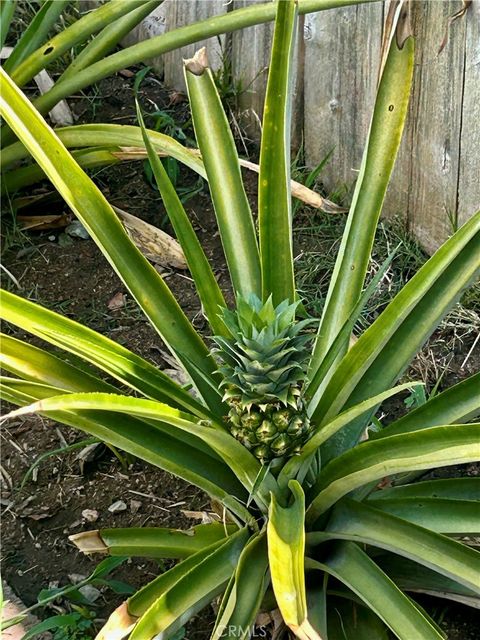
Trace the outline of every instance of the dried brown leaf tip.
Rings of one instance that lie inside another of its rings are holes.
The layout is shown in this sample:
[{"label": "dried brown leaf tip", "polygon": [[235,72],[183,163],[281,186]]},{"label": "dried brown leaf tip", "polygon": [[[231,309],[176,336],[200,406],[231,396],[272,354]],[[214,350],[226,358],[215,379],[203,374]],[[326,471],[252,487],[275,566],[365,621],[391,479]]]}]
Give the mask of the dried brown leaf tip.
[{"label": "dried brown leaf tip", "polygon": [[108,553],[108,548],[103,541],[98,530],[91,531],[83,532],[69,536],[69,540],[76,545],[79,550],[85,554],[100,553]]},{"label": "dried brown leaf tip", "polygon": [[126,601],[122,605],[115,610],[97,636],[95,640],[123,640],[128,637],[135,626],[138,618],[129,614]]},{"label": "dried brown leaf tip", "polygon": [[452,25],[458,19],[463,17],[472,3],[472,0],[462,0],[462,8],[450,16],[448,19],[444,37],[438,51],[437,55],[441,55],[440,54],[448,43],[449,36],[449,32]]},{"label": "dried brown leaf tip", "polygon": [[185,69],[190,72],[197,76],[201,76],[208,67],[208,59],[206,49],[206,47],[203,47],[197,51],[191,59],[185,59],[184,61]]}]

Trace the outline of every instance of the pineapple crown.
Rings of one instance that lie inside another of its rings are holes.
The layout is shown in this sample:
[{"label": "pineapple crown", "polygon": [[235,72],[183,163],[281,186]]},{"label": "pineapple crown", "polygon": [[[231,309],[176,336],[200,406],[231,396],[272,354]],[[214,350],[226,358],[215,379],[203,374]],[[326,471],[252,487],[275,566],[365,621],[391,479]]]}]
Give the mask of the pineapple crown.
[{"label": "pineapple crown", "polygon": [[300,333],[312,320],[295,321],[295,317],[299,302],[291,304],[286,300],[274,307],[271,295],[264,304],[256,295],[252,294],[247,298],[237,296],[237,307],[234,312],[224,308],[220,317],[228,331],[229,337],[215,336],[214,340],[218,347],[215,352],[221,363],[219,370],[223,377],[221,386],[226,387],[224,399],[231,402],[239,402],[244,406],[274,402],[279,402],[296,406],[299,394],[299,384],[304,380],[309,353],[306,346],[311,336]]}]

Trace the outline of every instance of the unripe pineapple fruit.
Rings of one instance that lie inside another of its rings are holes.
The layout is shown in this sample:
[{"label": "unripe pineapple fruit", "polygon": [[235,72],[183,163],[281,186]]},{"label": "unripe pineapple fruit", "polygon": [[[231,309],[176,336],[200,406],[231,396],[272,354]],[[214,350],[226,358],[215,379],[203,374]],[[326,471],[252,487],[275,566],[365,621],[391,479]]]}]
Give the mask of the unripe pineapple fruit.
[{"label": "unripe pineapple fruit", "polygon": [[223,377],[224,399],[229,405],[228,424],[231,434],[263,462],[279,457],[292,455],[299,451],[309,433],[309,422],[302,397],[302,384],[306,374],[306,365],[309,355],[306,345],[311,336],[300,333],[310,321],[306,320],[296,322],[295,315],[298,303],[283,302],[275,308],[270,297],[264,304],[257,296],[251,295],[248,300],[238,297],[236,311],[224,310],[222,318],[230,337],[215,336],[214,340],[219,348],[214,351],[221,364],[219,370]]}]

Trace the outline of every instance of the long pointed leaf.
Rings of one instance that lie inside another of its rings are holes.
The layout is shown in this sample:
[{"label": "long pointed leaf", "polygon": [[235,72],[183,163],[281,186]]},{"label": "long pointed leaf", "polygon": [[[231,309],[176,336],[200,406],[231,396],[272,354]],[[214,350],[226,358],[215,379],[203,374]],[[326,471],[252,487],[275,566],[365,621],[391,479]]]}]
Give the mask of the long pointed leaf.
[{"label": "long pointed leaf", "polygon": [[55,24],[70,0],[46,0],[34,17],[16,44],[12,52],[3,65],[5,70],[11,75],[17,66],[39,46],[47,36],[49,31]]},{"label": "long pointed leaf", "polygon": [[349,499],[345,499],[336,505],[324,531],[308,535],[308,545],[331,539],[344,539],[372,545],[406,557],[462,584],[476,593],[480,593],[478,578],[480,567],[480,553],[452,539],[363,504]]},{"label": "long pointed leaf", "polygon": [[132,31],[138,24],[158,7],[164,0],[150,0],[141,3],[138,7],[121,17],[116,19],[112,24],[109,24],[84,47],[59,78],[58,82],[73,77],[76,73],[101,59],[118,45],[121,39]]},{"label": "long pointed leaf", "polygon": [[[35,104],[41,113],[46,113],[61,99],[76,92],[80,89],[90,85],[124,68],[184,46],[195,43],[201,40],[254,25],[268,22],[274,19],[276,12],[276,5],[270,2],[255,4],[200,21],[155,37],[113,54],[84,69],[74,76],[56,85],[47,93],[36,100]],[[339,7],[376,1],[374,0],[299,0],[299,13],[302,14]]]},{"label": "long pointed leaf", "polygon": [[284,621],[297,637],[303,640],[321,640],[319,636],[308,621],[304,567],[305,537],[304,521],[305,511],[305,497],[300,484],[293,480],[288,483],[294,497],[294,501],[292,505],[286,508],[280,506],[272,494],[269,517],[267,525],[268,551],[272,583],[277,603]]},{"label": "long pointed leaf", "polygon": [[1,292],[0,316],[3,320],[9,322],[42,339],[87,361],[128,386],[153,399],[180,407],[202,418],[210,418],[210,413],[185,391],[157,368],[144,359],[99,333],[63,316],[6,291]]},{"label": "long pointed leaf", "polygon": [[281,487],[284,483],[286,478],[293,477],[297,475],[297,479],[302,482],[309,467],[309,463],[315,453],[322,444],[344,427],[373,407],[379,405],[387,399],[404,390],[422,383],[407,383],[397,386],[383,393],[373,397],[341,413],[334,419],[330,422],[319,428],[314,430],[313,434],[303,447],[299,455],[291,458],[285,465],[279,475],[279,483]]},{"label": "long pointed leaf", "polygon": [[0,48],[3,48],[13,17],[15,11],[16,5],[16,0],[4,0],[0,5]]},{"label": "long pointed leaf", "polygon": [[434,426],[440,424],[466,422],[480,414],[480,373],[477,373],[430,399],[424,404],[389,425],[380,431],[372,434],[372,439],[376,439],[409,432]]},{"label": "long pointed leaf", "polygon": [[423,481],[403,486],[396,486],[379,490],[372,493],[368,498],[369,502],[393,498],[393,499],[414,497],[419,498],[441,498],[453,500],[463,500],[480,501],[480,477],[466,477],[464,478],[449,478]]},{"label": "long pointed leaf", "polygon": [[[75,411],[116,412],[167,424],[172,433],[181,437],[185,434],[193,435],[202,440],[218,454],[231,469],[250,493],[253,488],[260,469],[260,464],[248,450],[223,429],[193,422],[194,417],[159,402],[119,395],[100,393],[82,393],[54,397],[43,400],[28,407],[23,407],[5,417],[35,412],[48,412],[51,416],[57,412]],[[269,501],[269,492],[276,489],[277,484],[271,473],[265,475],[262,485],[256,489],[255,500],[265,508]]]},{"label": "long pointed leaf", "polygon": [[317,415],[316,408],[318,403],[317,392],[322,383],[344,347],[345,342],[350,339],[355,325],[359,318],[361,313],[375,291],[377,286],[386,272],[390,264],[395,256],[396,250],[394,250],[381,265],[369,284],[362,293],[358,301],[354,307],[348,319],[347,319],[329,348],[324,358],[312,378],[310,383],[307,383],[305,394],[308,404],[308,412],[311,416],[314,422],[320,417]]},{"label": "long pointed leaf", "polygon": [[[230,511],[246,521],[251,519],[249,512],[231,496],[236,496],[246,502],[248,494],[243,492],[242,486],[227,465],[205,452],[200,443],[195,447],[195,438],[192,434],[183,432],[180,437],[175,437],[170,427],[158,421],[153,425],[124,413],[119,420],[119,412],[99,410],[94,409],[56,410],[40,412],[45,416],[81,430],[117,447],[122,450],[171,473],[200,488],[217,499]],[[5,400],[23,406],[44,398],[55,405],[58,399],[67,397],[58,395],[58,389],[29,382],[3,379],[0,394]]]},{"label": "long pointed leaf", "polygon": [[30,80],[39,72],[76,44],[83,42],[91,35],[110,23],[117,18],[137,8],[139,0],[122,0],[122,2],[109,2],[84,16],[48,41],[22,61],[12,72],[12,79],[18,86],[22,86]]},{"label": "long pointed leaf", "polygon": [[[69,149],[77,147],[95,147],[102,146],[128,150],[131,146],[138,149],[145,147],[140,127],[129,125],[103,124],[85,124],[59,128],[54,131],[63,144]],[[169,136],[148,128],[147,133],[152,144],[157,152],[173,157],[187,166],[206,179],[206,172],[198,151],[186,148],[180,143]],[[29,157],[29,152],[21,142],[16,142],[1,150],[0,166],[3,170],[23,159]]]},{"label": "long pointed leaf", "polygon": [[[480,212],[478,212],[439,249],[404,287],[382,313],[357,341],[340,363],[324,393],[317,408],[324,422],[344,407],[351,406],[389,387],[398,378],[441,319],[458,299],[463,289],[474,280],[480,268]],[[326,460],[354,445],[368,422],[367,416],[331,440],[323,452]]]},{"label": "long pointed leaf", "polygon": [[175,231],[175,235],[182,248],[191,274],[194,280],[208,322],[215,335],[224,335],[225,327],[219,317],[220,309],[226,307],[225,300],[193,227],[161,161],[155,151],[145,128],[141,112],[137,101],[137,118],[139,122],[152,171],[170,221]]},{"label": "long pointed leaf", "polygon": [[368,501],[371,505],[380,510],[437,532],[452,535],[480,535],[480,505],[476,502],[467,500],[431,498],[405,497],[403,498],[386,498],[376,501]]},{"label": "long pointed leaf", "polygon": [[308,568],[326,571],[344,583],[370,607],[396,635],[401,640],[443,640],[444,636],[438,632],[432,622],[427,618],[377,565],[355,544],[348,542],[341,542],[335,544],[326,558],[321,562],[309,559],[307,561]]},{"label": "long pointed leaf", "polygon": [[60,391],[92,391],[115,392],[115,388],[89,372],[80,369],[58,358],[39,348],[4,334],[0,334],[1,342],[0,361],[2,368],[26,380],[51,386],[56,388]]},{"label": "long pointed leaf", "polygon": [[[332,343],[360,297],[367,269],[377,224],[400,142],[406,117],[413,72],[414,44],[411,35],[407,5],[399,4],[390,6],[397,10],[395,27],[392,31],[388,55],[380,80],[371,124],[351,207],[318,331],[311,367],[311,378],[315,374]],[[346,339],[344,346],[345,352],[349,344]]]},{"label": "long pointed leaf", "polygon": [[295,286],[293,266],[292,211],[290,185],[290,154],[291,96],[292,70],[297,8],[295,0],[286,0],[277,4],[278,9],[276,17],[264,110],[260,158],[260,168],[258,188],[259,237],[262,274],[262,293],[264,301],[272,296],[274,306],[286,300],[295,301]]},{"label": "long pointed leaf", "polygon": [[265,532],[253,539],[246,545],[241,554],[235,572],[223,597],[219,610],[215,627],[210,639],[215,640],[226,637],[245,639],[250,638],[250,632],[254,623],[268,584],[267,576],[268,560]]},{"label": "long pointed leaf", "polygon": [[480,423],[466,425],[452,425],[432,427],[424,430],[363,443],[332,461],[323,469],[309,494],[311,503],[307,511],[307,521],[311,524],[337,501],[343,496],[358,488],[375,480],[379,480],[388,475],[406,471],[432,468],[476,461],[480,458],[478,443],[480,436]]},{"label": "long pointed leaf", "polygon": [[[186,562],[192,561],[192,566],[177,572],[176,581],[170,580],[168,587],[162,586],[162,576],[157,580],[156,587],[158,595],[154,602],[142,616],[135,627],[130,637],[131,640],[152,640],[164,631],[167,637],[183,625],[191,616],[202,608],[220,592],[235,569],[242,550],[247,542],[249,534],[247,530],[243,529],[234,534],[208,555],[194,565],[195,556],[191,556]],[[133,611],[141,596],[142,591],[129,601],[129,611]],[[182,568],[182,562],[177,568]]]},{"label": "long pointed leaf", "polygon": [[393,554],[385,554],[375,558],[376,563],[387,573],[402,590],[427,594],[459,602],[468,606],[480,609],[480,598],[474,592],[455,581],[447,577],[407,559]]},{"label": "long pointed leaf", "polygon": [[260,294],[260,266],[257,242],[252,215],[243,184],[238,157],[232,133],[206,59],[205,50],[201,49],[193,59],[185,62],[185,76],[195,133],[208,177],[209,186],[225,255],[234,291],[246,297],[251,293]]},{"label": "long pointed leaf", "polygon": [[226,525],[222,523],[213,523],[209,524],[201,524],[184,531],[180,530],[155,527],[104,529],[79,533],[68,537],[83,553],[102,553],[114,556],[143,557],[152,558],[185,558],[204,549],[234,533],[238,528],[234,525]]},{"label": "long pointed leaf", "polygon": [[186,317],[166,284],[154,268],[147,261],[131,241],[109,204],[99,190],[73,159],[43,119],[35,110],[29,101],[2,70],[0,69],[2,109],[3,116],[45,171],[66,202],[85,226],[104,254],[125,283],[140,306],[162,338],[190,374],[206,403],[221,414],[222,406],[218,399],[191,370],[185,356],[196,364],[209,377],[216,369],[216,365],[207,348]]},{"label": "long pointed leaf", "polygon": [[389,640],[390,638],[387,628],[371,609],[367,608],[362,601],[356,602],[344,598],[332,597],[329,600],[328,633],[328,640]]}]

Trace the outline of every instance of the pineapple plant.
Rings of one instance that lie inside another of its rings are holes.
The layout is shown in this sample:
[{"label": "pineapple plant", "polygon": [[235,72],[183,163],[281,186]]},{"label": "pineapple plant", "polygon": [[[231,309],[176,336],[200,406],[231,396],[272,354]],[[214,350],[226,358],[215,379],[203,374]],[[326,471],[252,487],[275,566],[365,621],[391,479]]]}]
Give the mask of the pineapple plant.
[{"label": "pineapple plant", "polygon": [[229,405],[228,422],[230,433],[254,454],[256,458],[263,462],[299,452],[309,433],[309,421],[303,396],[302,387],[306,374],[309,355],[307,345],[310,339],[309,334],[302,334],[302,330],[309,324],[311,320],[294,321],[299,302],[291,304],[286,300],[275,307],[271,296],[264,303],[253,293],[247,300],[238,296],[236,311],[223,309],[222,319],[230,337],[217,336],[213,337],[218,347],[214,352],[222,364],[219,370],[222,376],[221,387],[225,390],[223,398]]},{"label": "pineapple plant", "polygon": [[[69,538],[82,552],[180,560],[117,607],[96,640],[151,640],[174,637],[184,624],[217,596],[222,596],[211,640],[251,637],[258,612],[278,606],[283,622],[274,632],[307,640],[343,640],[347,637],[387,640],[390,631],[398,640],[445,640],[445,633],[414,599],[421,592],[479,607],[480,554],[469,543],[479,534],[478,477],[444,478],[411,483],[411,476],[441,466],[478,462],[480,395],[480,372],[445,390],[405,416],[370,434],[371,418],[385,400],[416,383],[395,384],[418,350],[480,270],[480,211],[473,215],[420,269],[352,346],[348,343],[360,309],[374,289],[382,269],[364,290],[372,243],[407,112],[415,53],[406,2],[390,3],[385,21],[384,56],[369,134],[350,212],[318,328],[311,345],[306,320],[301,320],[294,271],[289,151],[291,70],[298,13],[348,4],[350,0],[282,0],[231,11],[226,17],[236,28],[245,25],[242,16],[276,17],[262,133],[257,220],[253,216],[243,185],[237,151],[208,63],[201,51],[184,68],[199,156],[157,132],[146,130],[139,110],[139,128],[108,124],[52,130],[9,75],[0,69],[0,113],[22,144],[15,143],[4,149],[1,160],[22,176],[15,162],[30,153],[103,252],[190,379],[193,394],[143,358],[93,330],[8,291],[2,292],[1,318],[58,349],[55,354],[6,334],[0,357],[7,374],[0,379],[1,397],[20,406],[4,419],[35,412],[84,431],[201,488],[222,508],[223,522],[202,523],[185,532],[161,527],[83,531]],[[106,199],[65,146],[95,145],[88,152],[116,152],[128,139],[146,150],[160,194],[186,259],[216,346],[213,351],[183,312],[166,281],[135,248]],[[187,214],[157,154],[174,154],[207,177],[235,301],[231,310]],[[158,48],[172,46],[175,31],[158,37]],[[179,28],[179,39],[199,31]],[[90,366],[76,366],[79,358]]]}]

